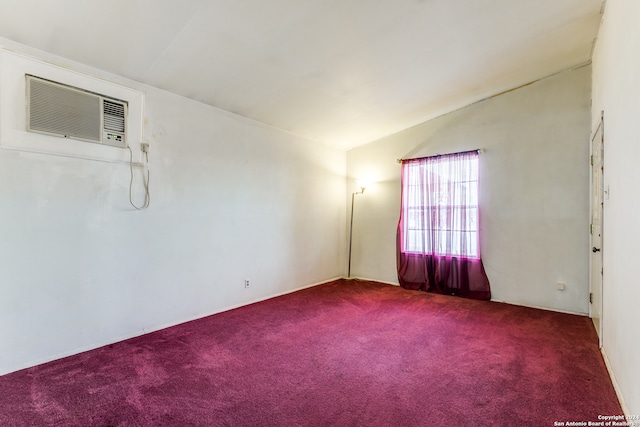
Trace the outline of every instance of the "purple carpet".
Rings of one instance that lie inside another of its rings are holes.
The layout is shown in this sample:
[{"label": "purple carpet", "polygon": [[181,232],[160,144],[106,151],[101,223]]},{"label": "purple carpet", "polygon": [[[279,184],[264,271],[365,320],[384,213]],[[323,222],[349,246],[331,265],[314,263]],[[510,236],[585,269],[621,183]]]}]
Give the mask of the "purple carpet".
[{"label": "purple carpet", "polygon": [[589,318],[509,305],[425,293],[372,282],[339,280],[153,333],[0,377],[0,426],[488,426],[553,426],[555,421],[598,421],[598,415],[614,415],[622,413],[597,345],[597,338]]}]

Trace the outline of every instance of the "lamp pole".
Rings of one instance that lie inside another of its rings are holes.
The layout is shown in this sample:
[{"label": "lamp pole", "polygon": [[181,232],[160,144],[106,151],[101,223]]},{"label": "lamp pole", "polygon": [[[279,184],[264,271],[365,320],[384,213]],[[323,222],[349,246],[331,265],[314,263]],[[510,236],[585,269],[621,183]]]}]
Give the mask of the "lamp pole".
[{"label": "lamp pole", "polygon": [[352,278],[350,273],[351,269],[352,247],[353,225],[354,211],[354,207],[355,195],[364,193],[366,187],[360,187],[362,191],[352,193],[351,215],[350,218],[350,231],[349,242],[348,265],[348,271],[347,278]]}]

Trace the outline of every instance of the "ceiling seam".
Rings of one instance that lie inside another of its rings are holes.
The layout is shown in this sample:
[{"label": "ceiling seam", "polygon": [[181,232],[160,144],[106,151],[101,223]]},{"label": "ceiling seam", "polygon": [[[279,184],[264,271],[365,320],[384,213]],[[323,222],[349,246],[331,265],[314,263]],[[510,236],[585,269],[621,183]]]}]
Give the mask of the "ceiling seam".
[{"label": "ceiling seam", "polygon": [[424,120],[416,124],[401,130],[385,135],[363,144],[361,144],[355,147],[348,148],[347,151],[367,145],[383,139],[393,135],[401,133],[422,125],[427,122],[434,120],[465,109],[471,106],[491,99],[511,92],[534,84],[547,79],[569,71],[574,71],[583,68],[592,64],[591,59],[579,64],[553,73],[528,82],[493,94],[460,107],[452,109],[452,110]]},{"label": "ceiling seam", "polygon": [[175,43],[182,35],[191,25],[196,18],[205,7],[204,5],[200,6],[185,25],[176,35],[162,52],[156,59],[147,69],[144,73],[141,80],[145,82],[149,73],[155,66],[166,54],[173,46]]}]

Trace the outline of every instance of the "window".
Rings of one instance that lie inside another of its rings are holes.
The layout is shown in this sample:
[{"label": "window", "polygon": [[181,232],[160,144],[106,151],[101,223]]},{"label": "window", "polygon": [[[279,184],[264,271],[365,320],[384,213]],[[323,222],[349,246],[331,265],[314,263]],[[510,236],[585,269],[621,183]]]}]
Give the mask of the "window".
[{"label": "window", "polygon": [[403,161],[402,174],[402,233],[401,248],[403,253],[410,253],[457,257],[479,259],[478,218],[478,155],[475,151]]}]

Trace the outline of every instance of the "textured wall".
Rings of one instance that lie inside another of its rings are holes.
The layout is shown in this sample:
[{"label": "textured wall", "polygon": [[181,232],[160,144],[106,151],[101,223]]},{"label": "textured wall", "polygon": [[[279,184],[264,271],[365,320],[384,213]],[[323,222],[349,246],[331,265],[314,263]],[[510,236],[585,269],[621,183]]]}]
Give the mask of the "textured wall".
[{"label": "textured wall", "polygon": [[[375,182],[356,202],[352,275],[397,283],[395,252],[396,227],[399,215],[400,185],[400,168],[395,159],[416,157],[481,148],[487,149],[480,157],[481,248],[485,267],[490,280],[494,299],[520,304],[581,313],[588,313],[589,129],[590,66],[571,71],[566,71],[517,90],[478,103],[348,152],[348,175],[352,178],[365,178]],[[556,289],[557,281],[567,284],[564,292]],[[356,185],[349,180],[346,191],[351,192]]]},{"label": "textured wall", "polygon": [[[288,291],[342,275],[345,269],[345,153],[163,91],[127,82],[145,93],[144,137],[151,145],[151,206],[145,211],[135,211],[128,201],[129,165],[0,149],[0,370],[0,374],[10,371]],[[119,82],[123,80],[49,55],[45,59]],[[249,290],[243,287],[244,278],[252,279]],[[142,201],[138,185],[136,193],[138,204]]]},{"label": "textured wall", "polygon": [[640,60],[638,55],[640,44],[640,28],[637,24],[637,18],[640,14],[640,3],[634,0],[608,0],[606,10],[594,53],[593,66],[593,100],[592,115],[594,126],[599,120],[601,111],[604,111],[604,184],[609,187],[610,196],[604,203],[603,246],[603,349],[608,358],[612,371],[629,414],[640,415],[640,365],[637,358],[640,353],[640,330],[637,325],[637,313],[640,289],[636,267],[638,260],[638,243],[640,239],[640,229],[638,225],[638,213],[640,206],[638,187],[640,172],[637,164],[640,153],[639,137],[640,133]]}]

